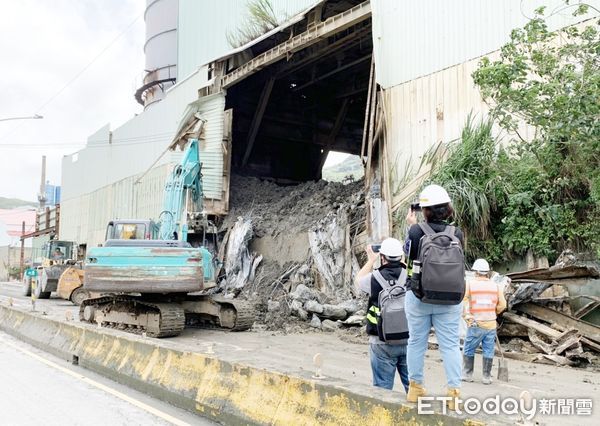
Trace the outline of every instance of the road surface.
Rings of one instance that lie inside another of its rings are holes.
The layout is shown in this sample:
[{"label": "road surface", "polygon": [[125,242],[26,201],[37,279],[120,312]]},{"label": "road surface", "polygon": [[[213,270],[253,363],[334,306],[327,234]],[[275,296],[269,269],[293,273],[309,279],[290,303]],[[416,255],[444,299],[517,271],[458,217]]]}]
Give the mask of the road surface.
[{"label": "road surface", "polygon": [[[351,384],[371,385],[371,377],[367,341],[358,327],[354,331],[357,337],[350,339],[353,334],[321,333],[317,332],[297,334],[255,330],[250,332],[234,333],[218,330],[186,328],[179,337],[160,340],[160,345],[172,349],[206,354],[244,365],[276,371],[294,376],[309,378],[316,374],[313,360],[315,353],[321,353],[323,361],[322,372],[324,376],[344,380]],[[510,383],[495,380],[492,386],[481,384],[481,358],[478,354],[476,361],[475,382],[464,384],[460,393],[465,397],[477,397],[481,399],[497,396],[517,398],[525,389],[536,398],[561,399],[594,396],[594,416],[575,416],[543,417],[541,423],[565,426],[599,425],[600,410],[597,406],[600,389],[600,373],[592,369],[570,368],[508,360],[510,372]],[[445,377],[439,351],[431,350],[426,353],[425,365],[426,387],[432,395],[444,395],[446,391]],[[39,300],[36,304],[36,313],[60,321],[78,322],[78,308],[71,303],[54,297],[49,300]],[[20,309],[31,311],[31,300],[22,296],[19,284],[0,282],[0,304],[11,304]],[[404,393],[399,380],[395,380],[399,398],[404,398]],[[107,333],[119,335],[127,335],[123,332],[109,329]],[[495,360],[493,374],[495,378],[497,362]],[[0,375],[0,391],[2,388],[2,379]],[[516,416],[509,417],[516,421]]]},{"label": "road surface", "polygon": [[182,410],[106,379],[89,371],[47,354],[0,331],[0,424],[7,425],[129,425],[215,425],[215,423]]}]

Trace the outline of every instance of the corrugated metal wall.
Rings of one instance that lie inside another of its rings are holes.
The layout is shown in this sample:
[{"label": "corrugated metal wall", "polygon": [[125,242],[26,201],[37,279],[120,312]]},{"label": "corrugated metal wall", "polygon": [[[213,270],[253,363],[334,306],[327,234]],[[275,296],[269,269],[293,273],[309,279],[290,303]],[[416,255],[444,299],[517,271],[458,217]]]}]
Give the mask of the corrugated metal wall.
[{"label": "corrugated metal wall", "polygon": [[[243,22],[246,15],[246,2],[237,0],[203,1],[193,0],[179,0],[178,46],[178,78],[186,77],[200,65],[206,63],[227,52],[232,49],[227,40],[227,33],[233,31]],[[317,3],[317,0],[273,0],[272,4],[277,15],[284,19],[291,17]]]},{"label": "corrugated metal wall", "polygon": [[[183,113],[188,104],[198,99],[198,89],[207,83],[207,68],[204,67],[185,81],[180,82],[169,91],[165,99],[130,120],[113,131],[111,138],[108,124],[89,138],[87,147],[75,154],[64,157],[62,163],[62,196],[64,200],[88,193],[117,181],[145,171],[161,154],[172,140]],[[161,160],[162,164],[173,160],[168,154]]]},{"label": "corrugated metal wall", "polygon": [[[556,29],[599,14],[595,10],[586,17],[579,17],[575,20],[571,15],[573,7],[562,10],[565,3],[561,0],[422,0],[418,1],[372,0],[373,20],[373,39],[376,67],[377,82],[386,89],[399,84],[466,61],[496,50],[508,40],[511,30],[525,24],[536,8],[543,5],[547,6],[547,11],[557,11],[549,21],[549,27]],[[600,10],[600,0],[591,0],[587,2]]]},{"label": "corrugated metal wall", "polygon": [[[383,90],[383,106],[386,117],[386,132],[387,168],[390,172],[390,191],[393,195],[392,206],[405,201],[405,197],[411,196],[417,188],[412,183],[406,187],[411,179],[427,172],[427,167],[422,167],[422,161],[425,153],[438,142],[449,142],[458,139],[470,113],[477,120],[487,117],[488,107],[483,101],[479,91],[472,79],[472,74],[478,67],[481,58],[475,58],[460,64]],[[520,136],[527,140],[531,140],[536,132],[534,128],[521,123],[518,131]],[[508,134],[496,126],[494,130],[504,143],[514,139],[516,135]],[[493,60],[500,59],[498,50],[486,56]],[[592,24],[593,20],[581,24],[580,29]]]},{"label": "corrugated metal wall", "polygon": [[[139,184],[133,184],[164,151],[171,141],[187,106],[198,99],[198,89],[207,84],[207,70],[204,66],[200,71],[181,82],[168,92],[166,98],[154,106],[113,131],[112,139],[107,125],[89,138],[88,146],[77,153],[63,158],[62,169],[63,199],[61,203],[61,237],[95,245],[103,241],[105,228],[108,221],[117,218],[157,218],[162,208],[163,191],[165,180],[173,165],[182,156],[179,152],[165,154],[155,168],[145,175]],[[219,199],[222,193],[222,141],[224,96],[213,98],[207,105],[205,113],[212,123],[206,127],[210,138],[205,147],[201,147],[201,156],[205,173],[210,181],[211,194]],[[212,179],[212,175],[220,172],[221,180]],[[208,149],[206,155],[202,152],[204,148]],[[208,107],[217,109],[209,112]]]},{"label": "corrugated metal wall", "polygon": [[201,98],[198,102],[198,111],[206,122],[204,130],[204,140],[201,141],[200,148],[200,157],[202,164],[202,179],[203,191],[205,198],[210,198],[218,200],[222,199],[223,187],[223,149],[225,96],[223,92],[213,95]]},{"label": "corrugated metal wall", "polygon": [[86,243],[91,247],[104,241],[106,225],[110,219],[140,218],[145,219],[157,219],[162,209],[162,197],[164,185],[167,177],[172,168],[172,164],[165,164],[151,170],[138,184],[134,184],[139,175],[126,178],[87,194],[65,200],[61,205],[61,239]]}]

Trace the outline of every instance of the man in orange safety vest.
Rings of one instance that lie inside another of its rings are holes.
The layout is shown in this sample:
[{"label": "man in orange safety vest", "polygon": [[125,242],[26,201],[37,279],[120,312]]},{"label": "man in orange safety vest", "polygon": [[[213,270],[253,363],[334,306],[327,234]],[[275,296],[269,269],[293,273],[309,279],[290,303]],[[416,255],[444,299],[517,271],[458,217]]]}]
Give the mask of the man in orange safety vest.
[{"label": "man in orange safety vest", "polygon": [[486,259],[477,259],[474,263],[472,269],[475,273],[474,278],[467,281],[465,295],[463,302],[463,315],[468,327],[463,350],[463,372],[462,381],[473,382],[474,357],[476,350],[481,343],[483,355],[483,372],[482,383],[491,384],[491,373],[495,348],[496,332],[496,316],[506,308],[506,302],[502,288],[490,279],[490,267]]}]

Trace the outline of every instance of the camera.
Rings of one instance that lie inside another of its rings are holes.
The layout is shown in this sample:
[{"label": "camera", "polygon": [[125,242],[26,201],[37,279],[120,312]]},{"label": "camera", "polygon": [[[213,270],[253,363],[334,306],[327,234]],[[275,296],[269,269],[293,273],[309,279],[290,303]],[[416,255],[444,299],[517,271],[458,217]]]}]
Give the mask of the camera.
[{"label": "camera", "polygon": [[416,203],[411,203],[410,207],[411,211],[416,212],[421,211],[421,207],[419,202],[414,202]]},{"label": "camera", "polygon": [[381,245],[382,244],[375,244],[371,245],[371,248],[374,253],[378,253],[380,251]]}]

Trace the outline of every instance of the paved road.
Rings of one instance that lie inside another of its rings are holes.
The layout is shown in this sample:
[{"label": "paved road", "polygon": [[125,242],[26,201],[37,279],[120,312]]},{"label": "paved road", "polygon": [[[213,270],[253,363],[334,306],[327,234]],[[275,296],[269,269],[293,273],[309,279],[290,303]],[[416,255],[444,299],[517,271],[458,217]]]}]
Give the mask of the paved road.
[{"label": "paved road", "polygon": [[0,331],[0,424],[5,425],[167,425],[215,425],[215,423],[179,409],[118,384],[67,362],[49,355]]}]

